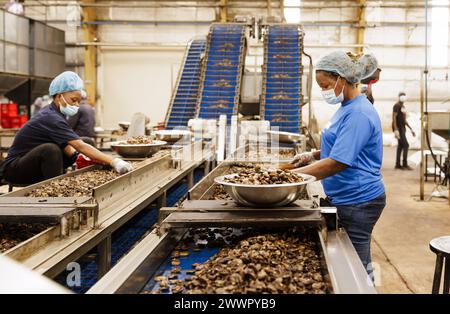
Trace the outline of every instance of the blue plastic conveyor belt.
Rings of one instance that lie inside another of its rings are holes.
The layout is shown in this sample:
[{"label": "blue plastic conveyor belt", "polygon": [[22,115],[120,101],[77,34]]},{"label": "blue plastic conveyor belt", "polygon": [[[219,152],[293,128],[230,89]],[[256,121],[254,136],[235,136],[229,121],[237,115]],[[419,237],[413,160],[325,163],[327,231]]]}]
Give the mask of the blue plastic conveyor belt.
[{"label": "blue plastic conveyor belt", "polygon": [[230,124],[232,115],[237,114],[240,94],[241,82],[244,61],[246,50],[245,29],[245,25],[230,23],[224,23],[222,24],[214,24],[211,26],[206,49],[206,58],[201,77],[199,103],[197,117],[205,119],[218,119],[220,115],[226,114]]},{"label": "blue plastic conveyor belt", "polygon": [[300,133],[301,119],[301,108],[303,100],[302,89],[302,74],[303,30],[297,25],[270,25],[264,39],[263,89],[261,105],[261,115],[263,119],[270,121],[272,127],[278,127],[278,130],[287,132]]},{"label": "blue plastic conveyor belt", "polygon": [[[153,225],[157,222],[159,212],[158,208],[151,206],[139,213],[119,229],[112,234],[112,248],[111,257],[113,266],[139,242],[149,231],[153,229]],[[92,249],[82,260],[77,261],[80,266],[80,275],[81,279],[80,286],[67,287],[67,279],[73,271],[65,271],[55,278],[56,281],[70,289],[76,293],[84,293],[92,287],[97,282],[98,278],[97,274],[98,270],[95,258],[96,249]],[[172,187],[167,192],[167,206],[172,207],[186,196],[189,189],[186,181],[182,181]],[[204,174],[203,169],[196,169],[194,173],[194,184],[200,181]]]},{"label": "blue plastic conveyor belt", "polygon": [[188,121],[195,117],[199,88],[201,61],[201,55],[205,50],[206,40],[194,40],[188,45],[184,62],[181,69],[175,91],[172,97],[168,112],[166,116],[166,129],[173,129],[176,127],[187,127]]}]

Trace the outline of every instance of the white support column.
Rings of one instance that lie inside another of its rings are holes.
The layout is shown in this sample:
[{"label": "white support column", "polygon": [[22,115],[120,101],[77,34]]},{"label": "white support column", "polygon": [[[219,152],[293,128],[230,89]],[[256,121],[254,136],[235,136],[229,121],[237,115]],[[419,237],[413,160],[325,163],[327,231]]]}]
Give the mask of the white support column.
[{"label": "white support column", "polygon": [[218,139],[217,152],[217,161],[220,162],[224,160],[225,154],[226,133],[227,121],[227,116],[225,115],[221,115],[219,119]]}]

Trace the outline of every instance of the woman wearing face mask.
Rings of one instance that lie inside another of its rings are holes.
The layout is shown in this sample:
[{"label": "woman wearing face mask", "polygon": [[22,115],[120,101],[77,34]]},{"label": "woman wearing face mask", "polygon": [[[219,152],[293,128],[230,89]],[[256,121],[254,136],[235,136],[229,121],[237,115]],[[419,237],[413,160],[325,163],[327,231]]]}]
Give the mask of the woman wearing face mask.
[{"label": "woman wearing face mask", "polygon": [[82,141],[78,135],[68,125],[67,118],[77,113],[83,87],[83,83],[80,77],[74,72],[66,71],[57,76],[51,83],[49,89],[50,94],[53,98],[53,102],[41,110],[27,123],[22,128],[17,134],[5,160],[0,167],[0,171],[4,179],[10,183],[29,184],[48,179],[62,174],[63,170],[74,163],[79,153],[81,153],[102,164],[110,165],[119,173],[124,173],[132,170],[132,165],[118,158],[113,158],[103,153]]},{"label": "woman wearing face mask", "polygon": [[[377,69],[377,60],[371,55],[364,55],[353,61],[345,52],[337,51],[329,54],[319,60],[316,66],[316,80],[321,89],[322,96],[327,103],[334,106],[340,105],[333,117],[322,132],[321,150],[313,153],[308,152],[297,156],[293,163],[298,167],[304,166],[293,171],[312,175],[322,180],[323,186],[331,205],[336,206],[340,225],[345,228],[360,258],[368,273],[372,274],[370,247],[371,234],[374,226],[381,214],[386,202],[384,185],[382,181],[381,171],[382,159],[382,131],[380,119],[376,111],[365,95],[361,95],[356,85],[361,79],[374,73]],[[319,160],[305,167],[311,160]]]}]

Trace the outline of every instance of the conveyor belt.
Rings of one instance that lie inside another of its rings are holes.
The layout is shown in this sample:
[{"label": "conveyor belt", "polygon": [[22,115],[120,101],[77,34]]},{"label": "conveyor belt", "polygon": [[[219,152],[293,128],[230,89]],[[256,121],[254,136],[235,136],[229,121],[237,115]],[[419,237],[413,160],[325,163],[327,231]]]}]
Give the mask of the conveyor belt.
[{"label": "conveyor belt", "polygon": [[168,112],[166,116],[166,129],[173,129],[179,126],[186,127],[190,118],[191,120],[195,115],[198,94],[201,63],[201,54],[205,51],[206,40],[192,40],[187,48],[184,61],[182,66],[174,93],[172,97]]},{"label": "conveyor belt", "polygon": [[[183,211],[187,212],[195,210],[208,216],[211,211],[216,213],[217,205],[226,206],[235,206],[232,202],[224,201],[216,202],[215,206],[211,206],[212,201],[208,201],[215,177],[224,173],[235,164],[225,161],[203,178],[189,193],[189,200],[184,202],[180,208],[166,208],[161,211],[161,228],[153,231],[139,242],[115,267],[90,289],[88,293],[149,293],[159,289],[155,276],[167,276],[173,269],[171,255],[172,251],[184,252],[188,251],[189,255],[184,254],[178,258],[180,265],[173,265],[181,268],[177,280],[181,280],[189,276],[188,271],[194,268],[194,263],[202,263],[218,252],[223,245],[214,232],[214,240],[209,232],[207,238],[200,236],[205,233],[200,230],[194,231],[195,235],[186,233],[190,228],[191,221],[186,220],[184,227],[166,228],[164,221],[167,217],[164,213]],[[323,215],[323,226],[317,229],[317,234],[321,250],[324,254],[323,261],[328,273],[333,293],[375,293],[375,289],[367,282],[367,274],[350,240],[344,230],[334,230],[336,221],[335,208],[312,208],[315,202],[313,199],[298,201],[305,205],[303,209],[309,211],[314,215]],[[198,243],[199,239],[203,241],[214,241],[213,247],[201,248],[206,242]],[[232,232],[225,233],[225,241],[231,235],[231,241],[238,229],[234,228]],[[308,194],[309,198],[319,193],[314,191]],[[253,209],[240,208],[244,213]],[[265,224],[263,228],[271,228],[269,224]],[[189,205],[201,205],[194,207]],[[235,237],[235,241],[241,240]],[[246,225],[241,223],[240,227]],[[213,228],[216,230],[224,228]],[[197,243],[195,248],[193,242]],[[263,231],[258,227],[258,231]]]},{"label": "conveyor belt", "polygon": [[264,50],[263,83],[263,88],[261,106],[261,118],[270,121],[272,127],[279,127],[278,131],[300,133],[300,127],[302,118],[301,113],[301,107],[303,102],[302,87],[302,68],[303,33],[299,25],[270,25],[264,40]]},{"label": "conveyor belt", "polygon": [[245,33],[245,25],[230,23],[213,24],[209,32],[206,53],[206,61],[202,71],[200,87],[201,89],[197,117],[207,119],[218,119],[220,115],[226,114],[230,124],[231,120],[231,116],[237,113],[239,101],[242,74],[246,48]]},{"label": "conveyor belt", "polygon": [[[198,252],[193,251],[191,247],[188,251],[189,255],[186,257],[180,257],[180,266],[179,266],[181,270],[177,278],[179,280],[184,280],[191,276],[187,272],[193,269],[192,265],[196,263],[203,264],[220,251],[220,248],[205,248]],[[156,273],[149,281],[140,293],[145,293],[157,291],[160,288],[158,283],[154,280],[156,276],[162,276],[169,277],[171,270],[174,268],[171,264],[171,260],[170,256],[165,259],[163,263]],[[169,290],[164,294],[169,294],[172,292]]]},{"label": "conveyor belt", "polygon": [[[114,265],[150,230],[157,221],[158,215],[158,210],[155,206],[145,210],[140,213],[112,235],[112,246],[111,253],[112,265]],[[91,258],[86,258],[79,262],[81,273],[81,286],[77,287],[68,287],[77,293],[84,293],[94,285],[98,279],[98,268],[95,259]],[[186,182],[181,182],[167,191],[167,206],[173,206],[188,193],[188,186]],[[55,279],[55,280],[66,287],[66,279],[69,273],[65,271]],[[197,169],[194,173],[194,182],[197,183],[203,176],[203,169]],[[95,257],[96,251],[92,250],[87,256]]]}]

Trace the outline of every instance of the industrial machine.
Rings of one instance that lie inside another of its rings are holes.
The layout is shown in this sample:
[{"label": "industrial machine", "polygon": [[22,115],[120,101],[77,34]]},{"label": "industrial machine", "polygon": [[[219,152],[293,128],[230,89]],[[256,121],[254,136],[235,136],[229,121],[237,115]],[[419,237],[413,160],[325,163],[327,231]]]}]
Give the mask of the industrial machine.
[{"label": "industrial machine", "polygon": [[[427,111],[427,123],[426,136],[427,144],[433,158],[440,169],[444,175],[443,179],[438,181],[433,192],[432,191],[431,197],[438,195],[440,195],[439,191],[443,188],[448,191],[447,197],[450,203],[450,111]],[[447,156],[444,163],[439,163],[436,157],[433,152],[433,150],[430,139],[431,133],[435,133],[445,139],[448,145]]]},{"label": "industrial machine", "polygon": [[[29,268],[52,279],[65,270],[68,264],[76,261],[92,249],[97,248],[97,262],[98,278],[111,268],[111,241],[113,233],[155,201],[160,208],[166,201],[166,192],[176,184],[186,178],[188,186],[192,187],[194,183],[194,170],[199,167],[205,165],[205,172],[209,171],[210,152],[203,150],[201,140],[178,148],[162,150],[151,158],[135,160],[135,170],[124,175],[106,179],[104,184],[96,187],[97,179],[94,175],[94,171],[99,170],[100,166],[91,166],[50,179],[4,195],[0,196],[0,223],[22,223],[25,229],[21,231],[29,234],[29,238],[18,237],[21,241],[12,244],[3,254],[20,262]],[[79,178],[84,174],[79,185],[94,186],[89,193],[67,197],[65,193],[78,188],[67,184],[77,184],[71,178]],[[61,196],[45,196],[47,189],[49,193],[59,188]],[[32,191],[40,191],[39,197]],[[2,240],[8,241],[8,233]],[[32,228],[39,223],[39,228]],[[196,158],[191,157],[196,152]],[[30,234],[31,229],[36,234]],[[16,232],[21,230],[11,230]]]},{"label": "industrial machine", "polygon": [[264,48],[263,83],[260,114],[262,119],[270,121],[272,127],[277,127],[279,131],[296,133],[300,133],[301,121],[301,107],[303,106],[302,83],[302,77],[303,67],[302,63],[303,45],[303,29],[298,25],[278,24],[280,25],[267,25],[264,40]]},{"label": "industrial machine", "polygon": [[231,116],[237,114],[239,105],[242,73],[245,62],[246,48],[246,29],[245,24],[237,23],[212,24],[208,37],[206,49],[205,63],[201,73],[200,94],[198,100],[197,117],[207,119],[218,119],[220,115],[227,114],[227,122],[231,123]]},{"label": "industrial machine", "polygon": [[[174,251],[182,249],[188,252],[185,257],[180,257],[179,271],[177,278],[183,280],[192,274],[192,264],[200,264],[220,251],[221,245],[212,248],[208,246],[197,251],[192,245],[186,244],[186,237],[200,228],[211,230],[223,228],[233,228],[233,233],[238,233],[243,228],[279,228],[306,227],[311,228],[316,235],[317,247],[323,262],[322,274],[327,281],[327,293],[376,293],[345,231],[336,227],[336,208],[319,207],[320,184],[309,184],[303,198],[288,206],[271,208],[259,207],[247,207],[238,205],[231,200],[218,200],[215,178],[232,171],[234,167],[242,164],[231,161],[225,161],[212,171],[190,190],[188,198],[178,207],[164,208],[160,210],[159,226],[144,239],[108,273],[91,288],[87,293],[151,293],[159,290],[158,276],[169,276],[172,267],[171,262]],[[173,290],[167,289],[167,294]]]},{"label": "industrial machine", "polygon": [[[162,287],[156,277],[169,274],[172,265],[171,256],[192,239],[192,233],[201,228],[210,234],[226,228],[231,238],[238,236],[245,229],[257,231],[263,227],[272,230],[287,230],[294,227],[312,234],[315,249],[321,261],[320,275],[326,280],[326,293],[372,293],[376,292],[347,234],[337,224],[336,208],[320,206],[320,198],[324,196],[320,184],[311,178],[291,189],[266,189],[263,196],[273,200],[276,194],[283,196],[268,208],[265,203],[258,202],[260,192],[252,192],[253,202],[235,202],[239,189],[227,190],[218,178],[229,174],[238,167],[287,163],[299,152],[307,150],[306,138],[302,131],[302,108],[305,104],[302,61],[303,49],[303,30],[299,25],[261,24],[255,28],[255,22],[244,19],[231,23],[213,23],[207,38],[193,40],[188,45],[165,120],[166,131],[157,133],[157,138],[171,143],[170,150],[162,150],[149,159],[140,160],[133,171],[92,188],[91,194],[74,196],[49,196],[29,197],[37,189],[44,191],[48,184],[58,185],[61,179],[67,179],[97,170],[98,166],[89,167],[0,196],[0,222],[40,223],[48,226],[36,234],[7,250],[4,254],[22,263],[29,268],[54,279],[70,264],[93,250],[97,250],[96,262],[99,281],[88,291],[92,293],[153,293]],[[158,212],[158,225],[147,227],[148,234],[139,241],[132,250],[113,266],[112,261],[112,234],[155,201]],[[253,90],[258,94],[246,98],[258,101],[258,112],[251,114],[263,121],[244,121],[240,107],[242,103],[242,87],[249,38],[263,39],[264,64],[259,75],[254,75],[261,88]],[[213,249],[208,240],[202,248],[187,245],[179,262],[179,280],[188,278],[193,264],[201,264],[216,254],[228,243],[218,241]],[[190,189],[186,200],[181,199],[179,204],[166,207],[167,190],[186,178]],[[193,174],[195,169],[204,165],[205,177],[194,186]],[[190,125],[192,133],[179,131]],[[214,160],[221,162],[212,170]],[[253,136],[252,130],[256,130],[256,141]]]},{"label": "industrial machine", "polygon": [[188,44],[174,92],[172,96],[166,116],[165,123],[166,129],[172,129],[176,127],[186,127],[189,120],[190,119],[194,118],[195,114],[199,88],[199,84],[202,54],[204,53],[205,49],[206,41],[201,39],[193,40]]},{"label": "industrial machine", "polygon": [[[255,20],[250,18],[239,18],[233,23],[213,23],[206,40],[197,39],[189,42],[176,86],[166,116],[166,129],[186,128],[189,119],[195,118],[218,120],[221,115],[225,115],[227,124],[231,126],[232,116],[238,116],[238,123],[247,120],[268,120],[273,131],[284,132],[295,134],[303,133],[302,107],[309,102],[310,97],[312,65],[311,59],[303,50],[303,40],[304,34],[301,25],[293,24],[268,23],[261,20],[255,27]],[[253,55],[253,51],[263,55],[263,65],[250,64],[258,54]],[[310,59],[309,71],[304,71],[303,54]]]}]

